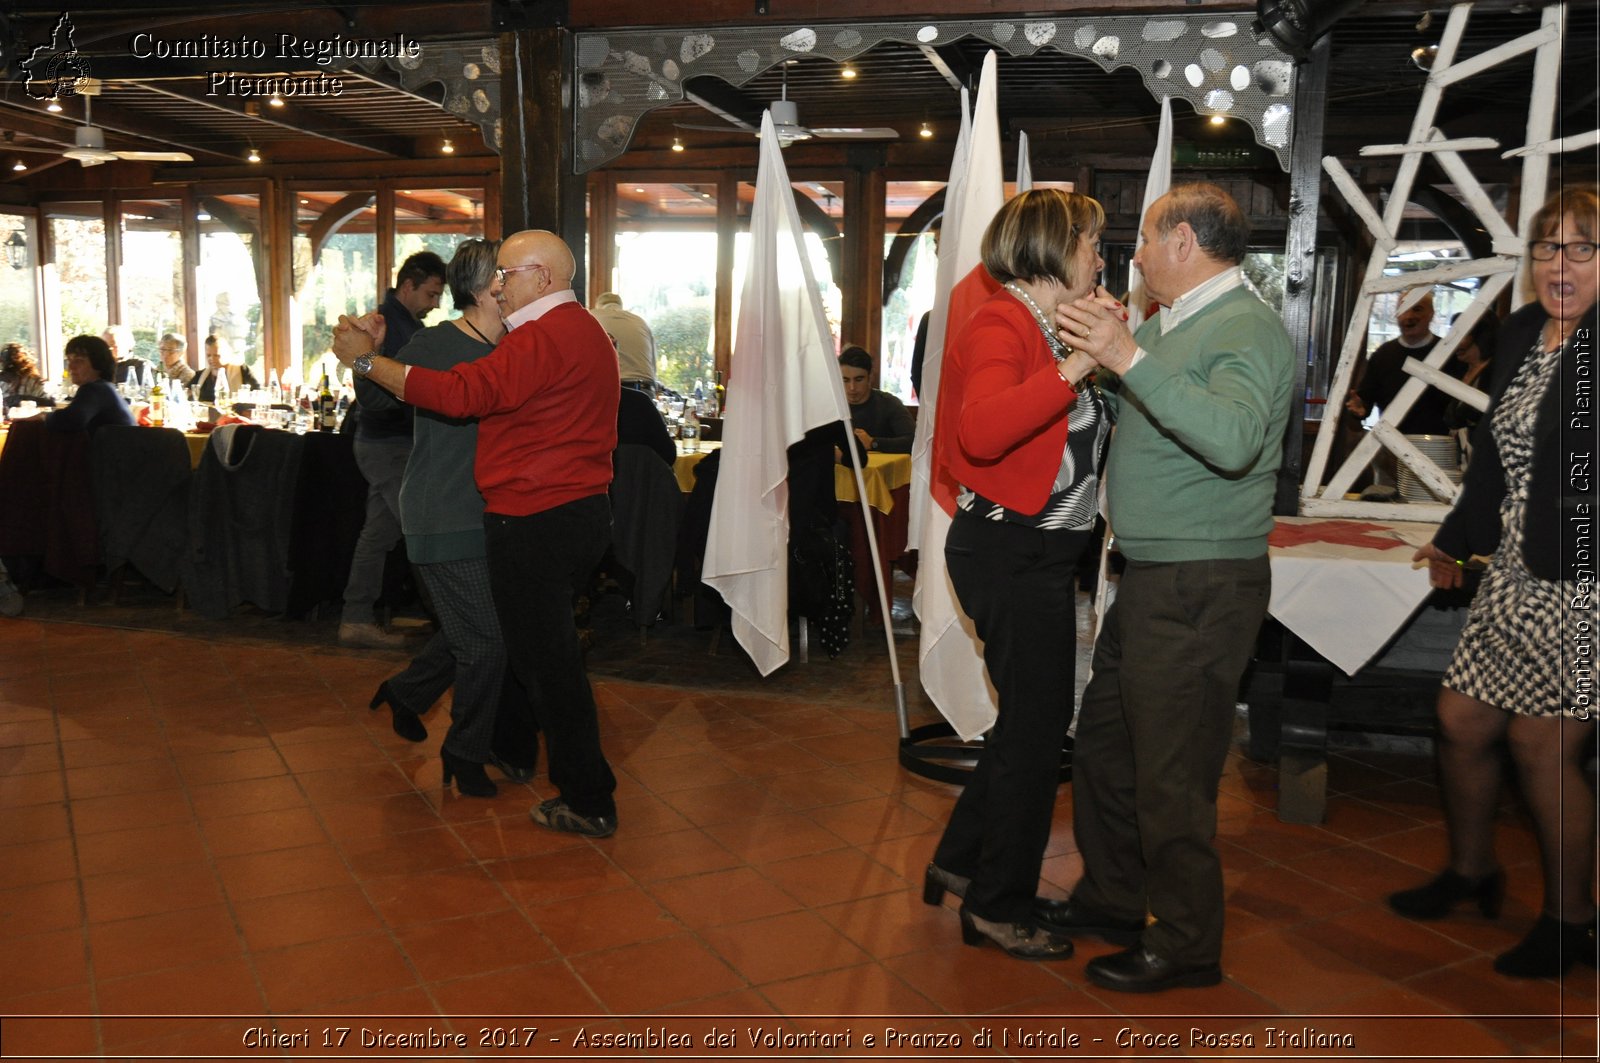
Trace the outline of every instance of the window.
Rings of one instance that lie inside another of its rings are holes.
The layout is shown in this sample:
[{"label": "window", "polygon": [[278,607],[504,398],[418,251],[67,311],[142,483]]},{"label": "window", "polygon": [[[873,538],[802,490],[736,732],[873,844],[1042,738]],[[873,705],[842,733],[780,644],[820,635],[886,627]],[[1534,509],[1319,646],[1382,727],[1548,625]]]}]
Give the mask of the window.
[{"label": "window", "polygon": [[290,310],[291,355],[287,372],[292,380],[302,372],[306,381],[320,379],[323,365],[338,373],[331,351],[332,332],[341,314],[359,315],[377,308],[375,192],[301,190],[294,191],[296,224],[293,251],[293,293]]},{"label": "window", "polygon": [[663,386],[688,395],[698,382],[708,387],[714,379],[716,269],[717,265],[716,192],[715,184],[623,182],[617,184],[617,213],[611,290],[619,294],[626,309],[641,316],[650,326],[657,343],[657,380]]},{"label": "window", "polygon": [[[420,251],[433,251],[448,265],[458,246],[467,239],[484,237],[483,189],[409,189],[394,192],[394,236],[393,261],[396,272],[409,256]],[[427,319],[431,322],[442,321],[455,314],[453,300],[447,284],[441,299],[440,309]],[[395,278],[391,275],[385,287],[392,286]]]},{"label": "window", "polygon": [[[219,193],[198,196],[199,261],[196,273],[197,344],[212,333],[225,337],[234,356],[255,367],[265,356],[261,295],[265,266],[261,229],[260,195],[251,193]],[[190,354],[196,364],[203,364],[203,345]],[[257,370],[258,381],[266,378]]]},{"label": "window", "polygon": [[937,271],[938,221],[942,214],[942,203],[932,198],[942,192],[944,183],[933,181],[891,181],[886,184],[884,251],[886,270],[898,266],[898,283],[885,302],[878,350],[880,387],[908,402],[916,402],[911,373],[916,337],[923,315],[929,312],[934,304]]},{"label": "window", "polygon": [[46,268],[45,284],[47,304],[54,310],[54,327],[46,330],[64,340],[80,334],[100,335],[108,325],[105,227],[102,204],[96,203],[52,204],[46,214],[54,260]]},{"label": "window", "polygon": [[0,275],[6,279],[0,286],[0,342],[21,342],[37,356],[43,356],[39,346],[40,332],[35,301],[34,272],[38,264],[38,234],[35,219],[27,215],[0,213],[0,244],[5,244],[6,258],[0,261]]},{"label": "window", "polygon": [[120,353],[122,357],[135,356],[153,362],[158,360],[157,343],[164,333],[184,334],[184,279],[181,222],[182,204],[181,200],[129,199],[122,201],[119,291],[122,304],[120,320],[133,331],[133,351]]}]

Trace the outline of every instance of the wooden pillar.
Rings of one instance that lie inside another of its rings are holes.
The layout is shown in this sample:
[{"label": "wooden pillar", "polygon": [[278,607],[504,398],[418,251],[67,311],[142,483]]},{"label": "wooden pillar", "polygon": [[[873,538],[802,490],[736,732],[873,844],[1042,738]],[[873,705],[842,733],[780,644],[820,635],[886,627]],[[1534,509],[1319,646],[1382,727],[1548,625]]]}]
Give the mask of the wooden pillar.
[{"label": "wooden pillar", "polygon": [[[120,268],[123,256],[121,237],[121,198],[117,192],[107,194],[103,202],[103,218],[106,276],[107,320],[99,326],[103,329],[109,325],[123,323],[121,295]],[[131,350],[117,352],[119,360],[132,357]]]},{"label": "wooden pillar", "polygon": [[395,236],[397,228],[395,218],[395,189],[393,179],[379,180],[376,195],[376,213],[374,229],[375,245],[374,263],[376,286],[373,304],[374,309],[382,305],[389,288],[394,286],[394,275],[400,264],[395,258]]},{"label": "wooden pillar", "polygon": [[854,166],[847,177],[845,192],[846,277],[850,279],[846,288],[842,339],[846,343],[858,343],[874,354],[875,366],[872,384],[881,387],[881,327],[883,307],[883,283],[886,186],[881,163],[868,162]]},{"label": "wooden pillar", "polygon": [[616,220],[616,196],[617,178],[614,171],[602,171],[588,175],[589,216],[588,221],[588,253],[590,260],[588,270],[590,304],[600,293],[610,290],[614,263]]},{"label": "wooden pillar", "polygon": [[585,207],[586,179],[576,171],[570,106],[565,105],[572,99],[573,39],[571,32],[559,26],[514,29],[501,35],[502,77],[502,228],[507,235],[525,229],[548,229],[562,236],[578,261],[573,280],[579,298],[588,303],[585,261]]},{"label": "wooden pillar", "polygon": [[735,253],[734,248],[739,227],[738,208],[738,174],[729,168],[718,173],[716,194],[717,210],[717,258],[714,303],[714,363],[717,370],[723,372],[725,381],[729,377],[736,324],[732,315]]},{"label": "wooden pillar", "polygon": [[[1310,347],[1315,300],[1316,252],[1331,38],[1325,34],[1312,48],[1310,60],[1299,65],[1296,82],[1294,142],[1291,147],[1290,197],[1286,253],[1286,288],[1282,315],[1296,361],[1290,416],[1283,444],[1283,456],[1277,483],[1275,513],[1292,515],[1298,512],[1304,426],[1307,371],[1306,357]],[[1342,397],[1330,395],[1324,415],[1337,417],[1342,407]]]},{"label": "wooden pillar", "polygon": [[[179,229],[182,252],[183,292],[183,306],[181,311],[182,331],[186,343],[185,358],[190,368],[199,368],[201,353],[197,283],[201,242],[200,224],[197,218],[198,197],[192,184],[185,184],[179,201],[180,217]],[[270,349],[263,344],[263,359],[270,359]]]}]

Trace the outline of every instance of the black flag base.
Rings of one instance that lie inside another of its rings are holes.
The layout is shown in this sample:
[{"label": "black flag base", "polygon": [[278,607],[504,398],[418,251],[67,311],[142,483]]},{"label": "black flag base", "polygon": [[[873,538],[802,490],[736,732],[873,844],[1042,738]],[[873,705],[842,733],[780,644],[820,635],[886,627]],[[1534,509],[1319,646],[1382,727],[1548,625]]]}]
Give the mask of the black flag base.
[{"label": "black flag base", "polygon": [[[898,758],[902,767],[914,774],[938,781],[962,785],[967,782],[984,747],[983,736],[970,741],[961,740],[948,723],[942,721],[913,728],[900,740]],[[1058,781],[1067,782],[1072,778],[1072,736],[1064,736]]]}]

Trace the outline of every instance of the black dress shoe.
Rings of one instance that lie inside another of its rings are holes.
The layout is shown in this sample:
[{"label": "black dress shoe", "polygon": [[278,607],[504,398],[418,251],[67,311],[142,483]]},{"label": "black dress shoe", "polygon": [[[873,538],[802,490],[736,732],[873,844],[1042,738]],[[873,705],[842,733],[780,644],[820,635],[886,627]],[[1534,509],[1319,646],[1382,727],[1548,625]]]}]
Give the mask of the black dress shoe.
[{"label": "black dress shoe", "polygon": [[392,726],[396,734],[412,742],[421,742],[427,739],[427,731],[420,718],[414,711],[400,704],[393,694],[387,681],[381,683],[368,706],[373,710],[386,703],[390,706],[392,717]]},{"label": "black dress shoe", "polygon": [[1429,920],[1442,918],[1463,901],[1472,900],[1486,918],[1493,919],[1498,916],[1505,895],[1505,874],[1500,869],[1478,878],[1469,878],[1447,868],[1428,883],[1420,887],[1391,894],[1388,899],[1389,906],[1399,914],[1412,919]]},{"label": "black dress shoe", "polygon": [[1555,978],[1563,976],[1575,961],[1594,967],[1597,963],[1597,920],[1592,920],[1586,924],[1564,922],[1546,914],[1541,914],[1535,925],[1518,945],[1497,957],[1493,965],[1495,972],[1511,977],[1530,978]]},{"label": "black dress shoe", "polygon": [[524,767],[516,764],[496,752],[491,751],[489,763],[496,767],[507,779],[516,782],[527,782],[533,778],[535,771],[533,766]]},{"label": "black dress shoe", "polygon": [[1091,935],[1113,944],[1129,947],[1139,943],[1146,924],[1144,919],[1118,918],[1096,910],[1070,898],[1064,901],[1039,898],[1035,904],[1035,921],[1041,928],[1053,934],[1073,936]]},{"label": "black dress shoe", "polygon": [[1085,973],[1089,981],[1101,987],[1121,992],[1154,992],[1174,988],[1195,988],[1216,985],[1222,980],[1220,964],[1182,965],[1157,955],[1142,947],[1135,947],[1093,960],[1086,965]]},{"label": "black dress shoe", "polygon": [[454,777],[458,791],[463,795],[478,797],[495,797],[498,792],[497,786],[488,777],[482,764],[466,760],[456,756],[446,749],[441,748],[441,756],[443,767],[443,784],[448,787]]}]

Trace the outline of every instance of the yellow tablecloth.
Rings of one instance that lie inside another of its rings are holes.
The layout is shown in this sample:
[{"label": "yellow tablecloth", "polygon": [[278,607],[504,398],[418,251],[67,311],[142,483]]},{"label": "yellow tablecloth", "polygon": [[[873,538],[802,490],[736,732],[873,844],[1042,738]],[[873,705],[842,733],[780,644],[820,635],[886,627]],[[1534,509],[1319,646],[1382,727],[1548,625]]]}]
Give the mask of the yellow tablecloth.
[{"label": "yellow tablecloth", "polygon": [[[911,460],[909,454],[889,454],[874,452],[869,454],[863,475],[869,506],[883,513],[890,513],[896,504],[891,492],[909,484],[911,477]],[[700,451],[680,452],[674,464],[674,471],[682,491],[688,493],[694,486],[694,467],[712,451],[720,448],[721,443],[702,443]],[[852,467],[842,463],[835,467],[835,497],[842,502],[854,502],[858,500]]]}]

